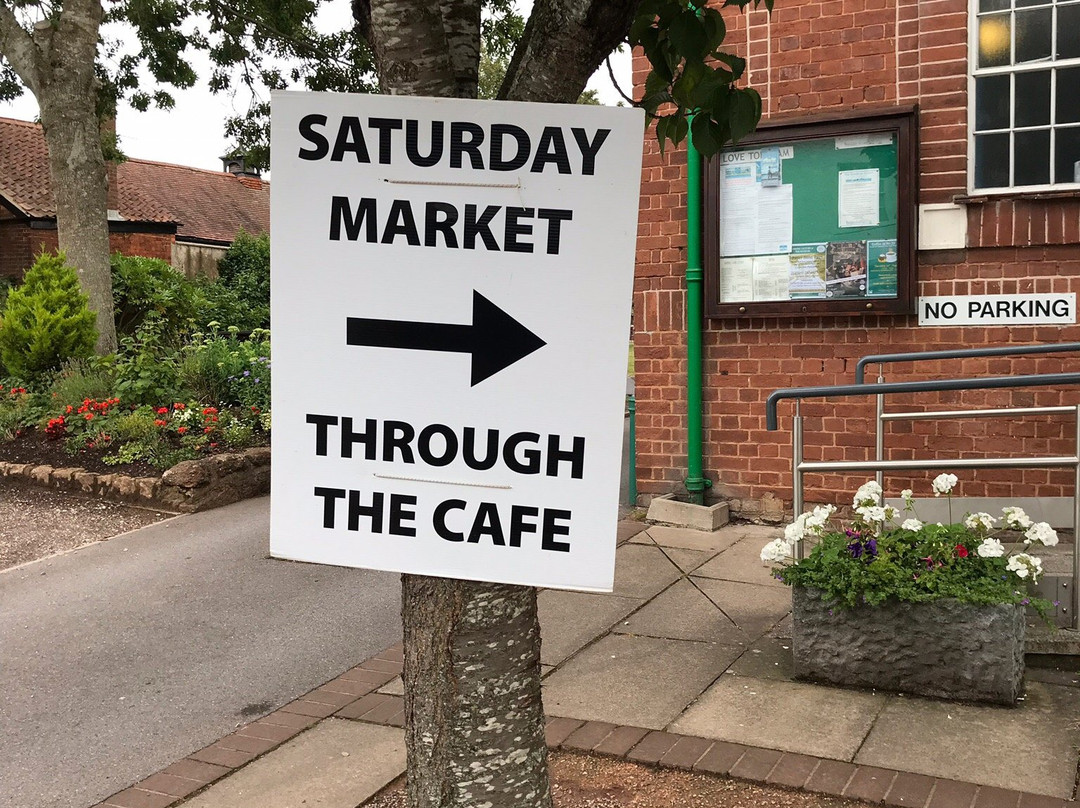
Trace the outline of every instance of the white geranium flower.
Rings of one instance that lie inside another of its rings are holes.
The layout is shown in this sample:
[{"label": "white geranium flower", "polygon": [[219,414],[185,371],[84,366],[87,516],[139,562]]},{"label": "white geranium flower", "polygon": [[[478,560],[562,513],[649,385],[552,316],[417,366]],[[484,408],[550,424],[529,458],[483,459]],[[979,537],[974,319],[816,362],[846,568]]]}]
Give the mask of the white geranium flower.
[{"label": "white geranium flower", "polygon": [[936,496],[943,494],[949,494],[958,482],[956,475],[944,473],[937,476],[932,483],[932,487]]},{"label": "white geranium flower", "polygon": [[968,515],[964,520],[964,525],[971,530],[982,530],[987,531],[992,530],[997,520],[989,514],[984,512],[977,513]]},{"label": "white geranium flower", "polygon": [[768,543],[762,548],[760,557],[763,562],[769,564],[779,564],[789,562],[793,560],[793,544],[782,538],[778,538]]},{"label": "white geranium flower", "polygon": [[925,524],[916,518],[908,518],[901,524],[901,528],[905,530],[916,531],[920,530]]},{"label": "white geranium flower", "polygon": [[837,509],[832,504],[818,506],[809,514],[804,515],[804,526],[805,532],[819,534]]},{"label": "white geranium flower", "polygon": [[1033,523],[1030,517],[1026,514],[1022,508],[1009,506],[1003,509],[1003,526],[1008,529],[1024,530],[1032,526]]},{"label": "white geranium flower", "polygon": [[853,507],[857,508],[864,505],[874,505],[878,504],[882,491],[881,486],[874,480],[870,480],[862,485],[855,494],[853,500]]},{"label": "white geranium flower", "polygon": [[1034,583],[1042,571],[1042,562],[1039,558],[1023,553],[1019,553],[1009,558],[1006,569],[1013,572],[1022,579],[1027,579],[1029,576]]},{"label": "white geranium flower", "polygon": [[905,503],[910,503],[913,499],[913,493],[912,489],[903,489],[901,492],[901,496]]},{"label": "white geranium flower", "polygon": [[1033,542],[1037,542],[1047,546],[1054,546],[1058,544],[1058,536],[1055,530],[1046,522],[1042,522],[1031,525],[1025,533],[1025,543],[1029,544]]},{"label": "white geranium flower", "polygon": [[985,538],[976,551],[979,556],[985,558],[1000,557],[1004,555],[1005,551],[1004,547],[998,539],[992,538]]}]

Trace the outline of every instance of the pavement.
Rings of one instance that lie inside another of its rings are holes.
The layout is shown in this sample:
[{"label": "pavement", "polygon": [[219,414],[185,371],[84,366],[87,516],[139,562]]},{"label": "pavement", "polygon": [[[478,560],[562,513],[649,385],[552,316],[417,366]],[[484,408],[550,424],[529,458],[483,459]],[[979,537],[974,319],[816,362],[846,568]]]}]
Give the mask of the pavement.
[{"label": "pavement", "polygon": [[204,513],[176,517],[136,531],[0,573],[0,735],[5,753],[0,756],[0,808],[85,808],[317,686],[400,638],[399,575],[278,561],[267,558],[269,499],[262,497]]},{"label": "pavement", "polygon": [[[1064,808],[1074,795],[1080,737],[1080,675],[1067,668],[1028,668],[1025,695],[1015,708],[982,706],[794,682],[791,672],[790,594],[759,561],[760,546],[780,533],[779,527],[733,524],[710,533],[625,520],[620,523],[615,588],[610,595],[548,590],[539,594],[543,642],[541,659],[549,745],[894,805],[933,808]],[[302,804],[331,808],[354,808],[402,774],[405,764],[400,646],[391,646],[295,700],[288,702],[102,802],[99,808],[290,808]]]}]

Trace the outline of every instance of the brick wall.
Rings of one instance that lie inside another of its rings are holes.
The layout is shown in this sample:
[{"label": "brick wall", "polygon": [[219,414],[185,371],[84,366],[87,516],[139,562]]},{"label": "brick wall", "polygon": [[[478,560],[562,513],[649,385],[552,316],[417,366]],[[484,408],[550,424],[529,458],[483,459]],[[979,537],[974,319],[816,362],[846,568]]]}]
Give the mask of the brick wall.
[{"label": "brick wall", "polygon": [[[967,0],[786,0],[770,18],[762,11],[722,10],[728,23],[727,47],[748,59],[749,83],[760,91],[767,118],[795,120],[808,113],[862,110],[916,103],[920,106],[920,200],[926,204],[965,199],[967,163]],[[858,316],[705,321],[704,465],[718,495],[738,499],[776,496],[790,504],[792,488],[790,434],[792,402],[780,403],[780,431],[765,431],[765,399],[776,388],[853,383],[856,360],[868,354],[1080,340],[1080,327],[919,328],[913,316]],[[686,473],[685,331],[686,153],[669,149],[663,158],[650,132],[645,143],[634,302],[639,490],[646,496],[680,490]],[[920,253],[917,295],[1080,291],[1080,199],[1013,199],[968,200],[968,250]],[[992,421],[934,421],[890,424],[885,442],[891,459],[1014,454],[1074,454],[1071,419],[1042,416]],[[872,398],[804,402],[807,460],[871,459],[874,447]],[[1043,357],[894,365],[886,369],[886,381],[1059,372],[1075,369],[1075,355],[1057,354]],[[959,472],[961,496],[1072,496],[1072,472],[1061,470],[985,471]],[[930,394],[895,398],[893,410],[1080,404],[1080,391],[1026,390]],[[848,502],[854,489],[872,474],[807,476],[807,501]],[[928,491],[929,474],[889,478],[887,490],[915,487],[917,495]],[[639,93],[649,69],[640,52],[633,63]]]},{"label": "brick wall", "polygon": [[[58,237],[56,229],[33,229],[21,221],[3,220],[0,224],[0,276],[19,277],[33,262],[35,256],[43,250],[54,251],[58,249]],[[174,238],[172,234],[148,233],[122,233],[112,232],[110,236],[110,251],[171,261]]]}]

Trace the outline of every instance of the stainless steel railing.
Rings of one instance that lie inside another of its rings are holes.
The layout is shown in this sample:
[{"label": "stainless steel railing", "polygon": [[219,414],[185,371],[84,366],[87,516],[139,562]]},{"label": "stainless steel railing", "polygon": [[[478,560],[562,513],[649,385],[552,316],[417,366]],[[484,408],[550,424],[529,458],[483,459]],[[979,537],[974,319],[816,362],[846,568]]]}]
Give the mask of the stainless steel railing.
[{"label": "stainless steel railing", "polygon": [[[791,388],[774,391],[766,402],[767,429],[771,431],[778,429],[777,406],[782,399],[794,399],[796,403],[792,427],[793,511],[796,516],[804,511],[803,477],[808,472],[874,471],[879,477],[879,483],[886,471],[924,471],[941,469],[1016,468],[1072,468],[1074,473],[1073,517],[1074,533],[1080,533],[1080,406],[949,411],[902,413],[884,413],[884,398],[891,394],[941,391],[1075,385],[1080,384],[1080,373],[1067,373],[975,379],[957,379],[911,382],[844,385],[828,387]],[[926,420],[938,418],[1012,417],[1019,414],[1050,414],[1072,413],[1076,420],[1074,451],[1073,455],[1059,456],[902,460],[884,461],[883,420]],[[875,459],[867,461],[835,461],[807,462],[804,458],[804,427],[800,401],[807,398],[862,396],[877,396],[877,442]],[[1073,585],[1070,602],[1071,624],[1075,629],[1080,611],[1080,587]],[[1080,541],[1074,536],[1072,567],[1074,581],[1080,581]],[[802,542],[796,544],[797,558],[803,557]]]}]

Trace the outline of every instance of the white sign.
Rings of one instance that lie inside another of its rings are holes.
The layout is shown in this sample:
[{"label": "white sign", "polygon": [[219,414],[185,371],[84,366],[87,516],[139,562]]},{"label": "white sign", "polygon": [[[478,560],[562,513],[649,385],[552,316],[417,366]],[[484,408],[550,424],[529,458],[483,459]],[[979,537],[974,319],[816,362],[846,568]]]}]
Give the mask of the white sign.
[{"label": "white sign", "polygon": [[527,585],[610,591],[613,582],[626,372],[642,148],[643,112],[637,109],[364,95],[281,92],[272,101],[272,199],[273,447],[271,554],[276,557],[328,564]]},{"label": "white sign", "polygon": [[917,307],[920,326],[973,326],[1055,324],[1071,324],[1076,322],[1076,293],[1052,294],[984,295],[923,297],[918,299]]}]

